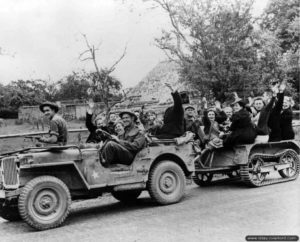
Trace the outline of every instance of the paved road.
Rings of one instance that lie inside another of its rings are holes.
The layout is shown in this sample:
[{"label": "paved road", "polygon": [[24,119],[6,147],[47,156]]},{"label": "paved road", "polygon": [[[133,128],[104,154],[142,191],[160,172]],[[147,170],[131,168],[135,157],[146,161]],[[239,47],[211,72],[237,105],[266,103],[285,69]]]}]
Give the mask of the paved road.
[{"label": "paved road", "polygon": [[207,241],[211,242],[218,241],[226,242],[245,241],[245,235],[300,235],[300,180],[259,188],[247,188],[237,181],[204,188],[199,188],[194,185],[188,187],[185,198],[181,203],[168,206],[155,206],[145,191],[136,205],[126,206],[118,202],[109,196],[73,204],[71,214],[63,227],[46,231],[37,232],[32,229],[22,222],[10,222],[0,219],[0,241],[56,241],[70,242],[75,241],[119,241],[142,242],[147,241],[151,242],[170,241]]}]

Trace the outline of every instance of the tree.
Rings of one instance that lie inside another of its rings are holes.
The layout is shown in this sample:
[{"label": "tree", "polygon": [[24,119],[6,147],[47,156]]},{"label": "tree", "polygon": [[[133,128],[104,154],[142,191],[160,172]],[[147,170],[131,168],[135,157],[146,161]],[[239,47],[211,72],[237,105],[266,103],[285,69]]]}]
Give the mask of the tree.
[{"label": "tree", "polygon": [[69,75],[63,79],[58,82],[58,88],[57,92],[51,85],[50,90],[54,91],[55,95],[54,96],[56,100],[69,100],[73,99],[86,100],[88,97],[87,90],[89,86],[88,78],[86,73],[73,72],[73,73]]},{"label": "tree", "polygon": [[36,80],[25,80],[27,81],[22,80],[14,81],[7,85],[6,102],[8,102],[8,106],[12,107],[16,109],[21,106],[24,105],[35,105],[39,104],[45,100],[46,96],[46,89],[47,85],[46,81],[38,79]]},{"label": "tree", "polygon": [[[120,92],[122,88],[122,85],[120,81],[115,77],[111,75],[106,76],[108,75],[107,74],[106,70],[102,70],[104,69],[100,70],[100,76],[101,80],[104,80],[106,77],[106,84],[108,88],[107,95],[108,100],[111,101],[115,100],[114,101],[118,100],[122,98],[122,96]],[[94,88],[94,101],[100,102],[104,102],[103,96],[97,91],[99,76],[97,72],[91,72],[87,75],[89,75],[89,80],[91,80],[92,85],[89,86],[95,87]]]},{"label": "tree", "polygon": [[121,82],[110,75],[115,69],[116,67],[125,56],[126,54],[126,46],[121,56],[115,61],[111,67],[107,68],[102,68],[100,69],[97,63],[96,55],[96,51],[99,49],[94,47],[96,46],[90,44],[86,36],[87,35],[83,35],[87,48],[88,49],[80,54],[79,58],[81,61],[85,61],[89,60],[93,62],[96,71],[91,74],[92,81],[92,85],[90,85],[94,98],[97,96],[105,104],[106,110],[106,116],[108,119],[108,115],[111,109],[117,102],[110,102],[112,96],[121,89]]},{"label": "tree", "polygon": [[279,42],[280,50],[281,54],[279,55],[281,67],[286,77],[285,78],[290,81],[299,94],[300,90],[300,54],[299,48],[300,26],[299,27],[300,18],[299,14],[300,8],[299,1],[295,0],[270,0],[268,5],[263,14],[261,23],[261,27],[263,31],[268,31],[274,34]]},{"label": "tree", "polygon": [[299,30],[299,16],[300,6],[298,0],[269,0],[268,6],[266,8],[262,17],[261,27],[275,33],[277,37],[280,41],[280,45],[283,51],[291,50],[296,51],[299,45],[299,32],[300,31],[295,31],[295,26]]},{"label": "tree", "polygon": [[[181,1],[153,0],[157,3],[168,13],[172,28],[170,31],[163,30],[161,38],[156,38],[156,42],[158,47],[165,51],[169,58],[179,63],[181,67],[180,71],[182,80],[191,84],[203,93],[207,93],[211,89],[215,97],[223,101],[233,92],[237,92],[242,96],[246,97],[252,92],[259,94],[266,85],[269,79],[277,76],[278,72],[268,77],[264,75],[266,70],[260,67],[262,61],[267,60],[259,57],[259,53],[268,53],[257,40],[261,38],[256,32],[253,26],[255,21],[252,17],[250,11],[254,1],[231,1],[229,5],[228,2],[215,0],[200,0]],[[269,55],[264,55],[270,64]]]}]

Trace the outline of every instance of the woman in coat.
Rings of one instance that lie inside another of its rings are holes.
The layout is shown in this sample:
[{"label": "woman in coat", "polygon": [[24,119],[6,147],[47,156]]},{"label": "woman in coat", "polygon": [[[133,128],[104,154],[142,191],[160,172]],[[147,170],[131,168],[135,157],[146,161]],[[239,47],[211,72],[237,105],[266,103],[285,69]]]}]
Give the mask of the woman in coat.
[{"label": "woman in coat", "polygon": [[[280,84],[279,88],[279,92],[277,95],[277,100],[270,114],[268,122],[268,127],[269,127],[271,131],[269,135],[269,142],[274,142],[281,141],[282,139],[282,128],[283,124],[281,124],[281,114],[283,105],[284,97],[284,91],[286,86],[284,82]],[[287,122],[286,120],[284,123]]]},{"label": "woman in coat", "polygon": [[295,135],[292,125],[293,114],[291,106],[291,98],[287,96],[285,96],[283,102],[282,111],[280,115],[280,123],[281,135],[281,139],[284,140],[294,139]]},{"label": "woman in coat", "polygon": [[253,125],[251,121],[250,113],[246,110],[245,105],[245,104],[241,99],[237,99],[236,101],[232,103],[233,107],[234,113],[232,117],[232,122],[230,128],[231,133],[224,138],[223,145],[225,147],[233,147],[234,145],[245,144],[249,144],[254,143],[256,136],[256,132]]}]

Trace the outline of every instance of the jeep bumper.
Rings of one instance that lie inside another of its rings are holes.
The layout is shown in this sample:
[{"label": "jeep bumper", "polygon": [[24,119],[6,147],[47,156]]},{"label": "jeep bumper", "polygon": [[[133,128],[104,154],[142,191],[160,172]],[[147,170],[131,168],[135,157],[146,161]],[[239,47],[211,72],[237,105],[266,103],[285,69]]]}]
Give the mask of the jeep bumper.
[{"label": "jeep bumper", "polygon": [[16,197],[20,195],[20,191],[22,190],[18,189],[15,189],[17,190],[0,190],[0,200],[4,200],[8,199],[9,200]]}]

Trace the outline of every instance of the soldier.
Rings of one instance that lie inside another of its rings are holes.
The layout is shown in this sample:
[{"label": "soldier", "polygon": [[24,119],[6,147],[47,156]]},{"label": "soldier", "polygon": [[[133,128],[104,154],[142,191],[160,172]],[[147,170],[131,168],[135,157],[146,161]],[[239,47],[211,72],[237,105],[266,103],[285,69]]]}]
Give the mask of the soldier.
[{"label": "soldier", "polygon": [[123,122],[125,131],[124,134],[118,136],[112,135],[111,138],[112,140],[108,141],[103,147],[102,152],[104,158],[103,165],[107,167],[111,164],[121,163],[120,164],[130,165],[134,159],[135,155],[144,147],[146,139],[136,125],[137,118],[135,114],[129,111],[122,111],[119,115]]},{"label": "soldier", "polygon": [[39,139],[41,142],[54,144],[65,145],[66,145],[68,137],[67,123],[66,122],[61,116],[56,113],[59,111],[59,107],[56,103],[48,102],[44,102],[44,103],[40,105],[40,111],[43,112],[46,117],[50,120],[50,124],[49,135],[47,136],[43,136]]}]

